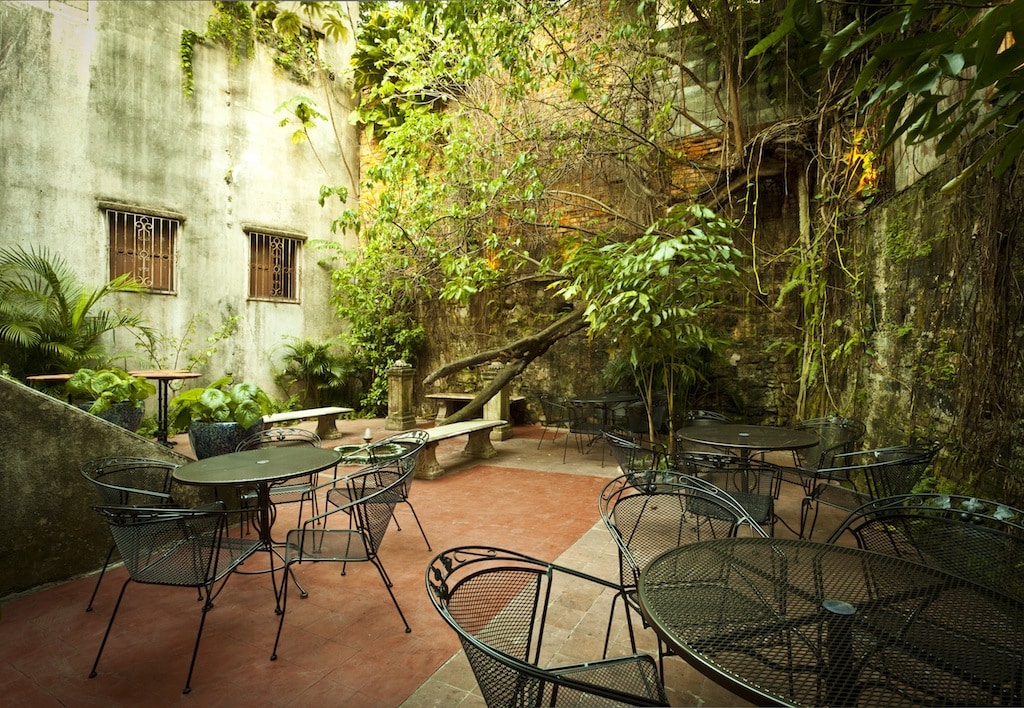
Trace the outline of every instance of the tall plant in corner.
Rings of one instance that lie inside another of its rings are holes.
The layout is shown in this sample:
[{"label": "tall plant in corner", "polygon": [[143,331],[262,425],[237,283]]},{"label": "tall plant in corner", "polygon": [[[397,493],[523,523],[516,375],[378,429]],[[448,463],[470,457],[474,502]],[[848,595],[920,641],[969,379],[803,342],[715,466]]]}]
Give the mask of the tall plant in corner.
[{"label": "tall plant in corner", "polygon": [[716,305],[716,292],[740,276],[738,264],[743,254],[732,245],[736,226],[702,205],[674,210],[635,241],[605,244],[583,243],[565,263],[571,280],[558,290],[567,299],[583,299],[587,304],[584,314],[591,336],[609,335],[619,352],[632,363],[639,388],[647,404],[651,437],[655,434],[651,403],[656,390],[663,389],[667,393],[670,419],[675,415],[675,392],[692,384],[700,368],[698,363],[717,342],[706,323],[707,316]]},{"label": "tall plant in corner", "polygon": [[146,334],[150,331],[139,313],[105,307],[101,303],[114,293],[139,292],[144,288],[128,276],[120,276],[93,289],[82,284],[63,258],[44,249],[13,247],[0,250],[0,359],[10,365],[11,375],[20,378],[35,373],[53,373],[74,371],[84,366],[101,367],[110,359],[106,352],[106,337],[124,328]]}]

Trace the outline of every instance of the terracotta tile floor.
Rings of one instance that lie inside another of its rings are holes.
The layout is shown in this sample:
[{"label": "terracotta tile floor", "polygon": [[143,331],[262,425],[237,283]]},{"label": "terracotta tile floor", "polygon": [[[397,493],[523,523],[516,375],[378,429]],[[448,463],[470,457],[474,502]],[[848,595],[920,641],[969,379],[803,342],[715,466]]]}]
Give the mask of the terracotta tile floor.
[{"label": "terracotta tile floor", "polygon": [[[218,705],[472,706],[484,704],[454,634],[431,607],[424,585],[424,570],[431,557],[407,507],[396,511],[402,531],[391,531],[380,553],[412,632],[407,635],[375,569],[368,564],[351,565],[343,578],[335,564],[307,565],[297,571],[310,596],[302,601],[292,592],[276,662],[268,660],[278,622],[267,575],[234,576],[208,616],[189,696],[181,695],[200,612],[191,590],[130,584],[95,678],[86,678],[125,574],[121,567],[107,573],[91,614],[83,612],[96,577],[81,578],[10,599],[0,609],[0,692],[6,705]],[[460,457],[463,438],[443,442],[437,458],[450,472],[439,480],[418,480],[410,496],[435,551],[461,544],[489,544],[511,548],[611,578],[617,575],[615,547],[599,519],[597,500],[601,488],[618,470],[597,451],[583,457],[575,452],[570,441],[567,463],[562,463],[562,438],[538,447],[539,427],[522,427],[511,440],[494,443],[499,455],[485,462]],[[679,659],[666,661],[666,682],[673,705],[739,705],[740,700],[707,680]],[[383,437],[382,421],[338,421],[344,442],[357,442],[367,424]],[[607,619],[609,598],[601,598],[574,631],[576,638]],[[799,497],[781,499],[780,514],[794,519]],[[654,635],[648,635],[643,648],[655,653]],[[178,451],[189,454],[187,440],[180,437]],[[294,523],[282,512],[277,524]]]}]

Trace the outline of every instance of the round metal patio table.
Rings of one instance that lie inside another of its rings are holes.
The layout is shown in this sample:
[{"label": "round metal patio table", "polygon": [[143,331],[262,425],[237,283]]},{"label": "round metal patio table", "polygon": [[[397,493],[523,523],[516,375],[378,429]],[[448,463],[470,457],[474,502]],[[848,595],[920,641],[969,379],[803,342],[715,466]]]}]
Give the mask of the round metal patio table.
[{"label": "round metal patio table", "polygon": [[714,423],[685,426],[676,431],[676,439],[683,441],[738,451],[741,456],[748,457],[752,452],[789,451],[810,448],[820,443],[819,437],[813,431],[771,426],[737,424],[729,423]]},{"label": "round metal patio table", "polygon": [[854,706],[925,705],[1022,705],[1024,678],[1024,603],[996,591],[998,578],[989,587],[904,559],[853,548],[788,539],[732,538],[696,543],[673,549],[656,558],[641,573],[638,598],[643,612],[659,636],[690,664],[729,690],[758,705]]},{"label": "round metal patio table", "polygon": [[335,450],[303,445],[261,448],[210,457],[180,466],[172,472],[172,477],[178,482],[191,485],[248,487],[255,486],[257,490],[257,526],[263,550],[269,553],[271,575],[276,600],[278,593],[274,572],[274,556],[280,557],[275,548],[271,533],[272,522],[271,515],[270,489],[273,484],[297,477],[320,472],[334,466],[340,461],[341,454]]}]

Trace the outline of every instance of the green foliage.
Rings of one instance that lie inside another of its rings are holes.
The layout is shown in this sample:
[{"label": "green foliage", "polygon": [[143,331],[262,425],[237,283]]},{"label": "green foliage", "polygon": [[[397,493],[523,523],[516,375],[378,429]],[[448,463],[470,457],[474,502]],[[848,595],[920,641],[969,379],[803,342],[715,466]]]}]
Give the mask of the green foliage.
[{"label": "green foliage", "polygon": [[584,241],[564,265],[570,280],[556,287],[559,294],[567,300],[581,299],[586,303],[585,316],[590,326],[590,336],[606,335],[634,368],[646,400],[651,401],[655,389],[670,392],[670,415],[674,414],[673,394],[679,386],[690,386],[698,379],[708,352],[718,343],[706,325],[706,318],[717,304],[716,293],[724,286],[738,280],[741,254],[732,244],[736,226],[705,207],[696,205],[673,212],[637,240],[603,245]]},{"label": "green foliage", "polygon": [[189,371],[203,370],[216,353],[220,342],[229,338],[237,332],[240,318],[236,315],[227,316],[219,328],[206,337],[203,348],[191,350],[198,325],[205,317],[200,314],[193,314],[186,324],[184,334],[179,338],[151,331],[138,338],[135,347],[146,353],[146,359],[160,368],[171,369],[183,369]]},{"label": "green foliage", "polygon": [[351,253],[346,264],[332,273],[333,291],[332,300],[339,318],[348,323],[348,331],[344,337],[351,352],[353,370],[366,372],[370,383],[359,404],[360,408],[375,414],[386,410],[388,391],[387,372],[399,358],[412,364],[424,342],[425,331],[412,317],[413,279],[407,270],[412,264],[387,246],[375,241],[359,256]]},{"label": "green foliage", "polygon": [[232,384],[232,376],[225,376],[214,381],[206,388],[198,387],[184,391],[176,396],[170,401],[168,415],[170,426],[177,430],[186,430],[191,422],[237,422],[244,428],[249,428],[260,422],[262,416],[270,412],[273,404],[266,393],[254,383],[244,382]]},{"label": "green foliage", "polygon": [[[849,21],[836,31],[808,32],[803,36],[821,46],[820,63],[824,69],[833,70],[841,63],[861,67],[855,81],[847,88],[854,105],[871,111],[880,124],[883,147],[903,137],[911,144],[932,141],[939,156],[959,145],[961,138],[988,135],[991,139],[984,153],[943,188],[947,190],[957,187],[982,164],[993,163],[996,177],[1008,170],[1024,147],[1024,74],[1019,70],[1024,60],[1024,45],[1012,40],[1024,21],[1024,0],[995,3],[983,2],[927,2],[919,0],[905,3],[850,3],[846,10]],[[785,16],[814,11],[820,14],[823,0],[790,0]],[[797,26],[785,21],[758,48],[780,41]]]},{"label": "green foliage", "polygon": [[142,403],[156,392],[155,386],[144,377],[134,376],[121,369],[113,368],[97,370],[81,367],[65,384],[66,391],[73,400],[94,401],[89,413],[99,414],[107,410],[114,404],[125,402]]},{"label": "green foliage", "polygon": [[283,367],[275,376],[275,382],[299,400],[299,407],[308,408],[348,402],[341,400],[350,381],[358,376],[352,357],[346,354],[341,347],[341,337],[336,337],[320,342],[292,337],[284,347],[282,355]]},{"label": "green foliage", "polygon": [[[203,34],[187,29],[182,31],[179,47],[183,94],[190,98],[194,92],[193,54],[195,45],[210,40],[228,49],[230,62],[235,63],[252,57],[257,42],[269,48],[274,65],[290,73],[293,79],[304,84],[310,83],[317,70],[331,71],[320,61],[316,39],[304,25],[302,17],[287,4],[267,1],[252,3],[235,0],[213,3],[214,11],[208,20]],[[300,4],[303,14],[311,21],[316,18],[326,35],[338,41],[350,34],[340,4],[336,2],[304,2]]]},{"label": "green foliage", "polygon": [[142,288],[128,276],[120,276],[96,288],[83,286],[65,261],[44,249],[14,247],[0,250],[0,359],[9,364],[12,374],[20,378],[33,373],[57,373],[76,370],[87,365],[104,365],[111,357],[106,352],[106,338],[119,331],[126,330],[142,335],[151,332],[138,312],[118,311],[101,306],[102,301],[116,293],[142,292]]}]

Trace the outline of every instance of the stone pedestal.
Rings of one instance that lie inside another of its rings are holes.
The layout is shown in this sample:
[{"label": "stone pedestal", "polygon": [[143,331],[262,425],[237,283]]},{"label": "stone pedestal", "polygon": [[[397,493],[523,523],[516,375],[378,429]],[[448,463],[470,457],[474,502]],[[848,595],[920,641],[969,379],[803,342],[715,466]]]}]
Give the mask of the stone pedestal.
[{"label": "stone pedestal", "polygon": [[[509,391],[508,384],[483,405],[483,418],[489,420],[499,420],[510,421],[490,431],[490,440],[506,440],[513,437],[513,429],[511,424]],[[485,386],[494,380],[503,367],[500,363],[494,362],[485,369],[482,374],[483,381]]]},{"label": "stone pedestal", "polygon": [[385,424],[385,430],[403,431],[415,428],[416,420],[413,408],[413,379],[416,371],[411,365],[401,360],[397,360],[388,373],[389,382],[388,405],[388,413]]}]

